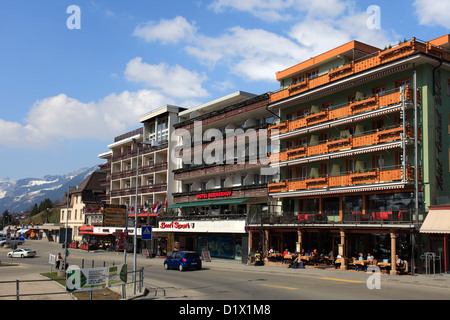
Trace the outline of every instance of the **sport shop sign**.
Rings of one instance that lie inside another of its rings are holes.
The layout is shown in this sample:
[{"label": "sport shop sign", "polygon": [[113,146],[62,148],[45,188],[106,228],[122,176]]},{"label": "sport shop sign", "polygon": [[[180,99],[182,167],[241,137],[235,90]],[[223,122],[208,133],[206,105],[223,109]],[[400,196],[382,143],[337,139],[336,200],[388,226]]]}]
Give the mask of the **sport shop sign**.
[{"label": "sport shop sign", "polygon": [[182,232],[193,233],[191,232],[200,233],[245,233],[245,219],[228,219],[226,220],[198,221],[199,220],[183,221],[163,221],[159,222],[158,228],[153,230],[156,232]]}]

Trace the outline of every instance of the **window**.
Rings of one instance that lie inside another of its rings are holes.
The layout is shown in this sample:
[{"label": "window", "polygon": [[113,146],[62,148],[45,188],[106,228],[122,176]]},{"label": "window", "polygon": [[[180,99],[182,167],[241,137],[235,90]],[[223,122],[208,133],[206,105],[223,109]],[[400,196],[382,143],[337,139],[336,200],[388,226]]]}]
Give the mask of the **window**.
[{"label": "window", "polygon": [[155,123],[151,123],[149,126],[148,130],[149,138],[148,140],[155,140],[156,138],[155,127]]},{"label": "window", "polygon": [[168,139],[168,134],[167,119],[163,119],[158,121],[157,132],[157,141],[163,141]]},{"label": "window", "polygon": [[149,177],[147,181],[147,185],[153,185],[154,183],[154,177]]},{"label": "window", "polygon": [[319,138],[319,142],[322,143],[327,142],[325,141],[329,140],[330,136],[329,132],[322,132],[321,134],[320,132]]},{"label": "window", "polygon": [[332,110],[333,106],[333,102],[331,101],[329,101],[322,104],[322,110]]},{"label": "window", "polygon": [[291,181],[296,179],[295,170],[295,168],[288,168],[287,171],[287,176],[288,180],[290,180]]},{"label": "window", "polygon": [[325,162],[320,164],[320,176],[324,177],[325,176],[329,175],[329,163],[327,162]]},{"label": "window", "polygon": [[372,161],[372,165],[373,169],[377,169],[382,170],[384,169],[384,155],[382,154],[376,154],[378,155],[373,155]]},{"label": "window", "polygon": [[309,80],[310,80],[314,79],[318,77],[318,69],[308,72],[307,76]]},{"label": "window", "polygon": [[404,78],[406,79],[401,79],[397,81],[396,80],[395,87],[396,88],[405,87],[409,85],[410,85],[410,78]]},{"label": "window", "polygon": [[296,118],[296,113],[291,113],[287,115],[286,119],[289,121],[294,121]]},{"label": "window", "polygon": [[347,98],[348,103],[354,103],[356,100],[356,94],[352,94],[351,96],[350,94]]},{"label": "window", "polygon": [[307,171],[308,167],[307,166],[303,166],[299,168],[299,179],[302,180],[308,179],[307,178]]},{"label": "window", "polygon": [[381,96],[385,94],[385,87],[384,85],[382,86],[376,87],[372,89],[372,95],[377,95]]},{"label": "window", "polygon": [[384,120],[382,119],[377,119],[372,122],[372,130],[378,130],[383,128],[384,124]]},{"label": "window", "polygon": [[302,110],[298,111],[297,115],[299,119],[300,118],[303,118],[309,115],[310,111],[310,108],[309,108]]},{"label": "window", "polygon": [[304,81],[305,80],[305,76],[304,74],[293,78],[292,83],[293,84],[295,85],[296,84]]},{"label": "window", "polygon": [[355,171],[356,167],[356,159],[352,158],[350,159],[346,159],[346,172],[353,173]]}]

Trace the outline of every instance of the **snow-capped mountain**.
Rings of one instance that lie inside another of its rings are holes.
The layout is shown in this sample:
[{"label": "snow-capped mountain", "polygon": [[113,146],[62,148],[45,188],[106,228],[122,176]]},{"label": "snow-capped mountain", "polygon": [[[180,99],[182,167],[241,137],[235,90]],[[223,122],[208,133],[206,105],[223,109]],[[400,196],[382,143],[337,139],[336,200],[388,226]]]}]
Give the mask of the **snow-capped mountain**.
[{"label": "snow-capped mountain", "polygon": [[91,168],[85,168],[63,175],[48,175],[42,178],[10,179],[12,178],[0,179],[0,216],[6,209],[12,213],[18,213],[29,210],[35,203],[40,204],[40,202],[47,198],[53,201],[61,201],[69,186],[73,186],[81,184],[90,174],[99,168],[96,166]]}]

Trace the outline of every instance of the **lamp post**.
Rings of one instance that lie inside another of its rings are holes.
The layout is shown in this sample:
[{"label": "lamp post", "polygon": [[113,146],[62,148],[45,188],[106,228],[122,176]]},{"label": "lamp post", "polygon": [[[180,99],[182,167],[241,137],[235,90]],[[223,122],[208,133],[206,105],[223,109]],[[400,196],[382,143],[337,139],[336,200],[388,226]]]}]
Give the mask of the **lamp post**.
[{"label": "lamp post", "polygon": [[73,188],[78,188],[78,185],[74,186],[68,186],[67,199],[66,216],[65,235],[64,255],[64,268],[66,267],[67,263],[68,250],[67,247],[68,229],[68,214],[69,208],[70,190]]},{"label": "lamp post", "polygon": [[153,147],[160,145],[154,140],[139,142],[134,138],[132,141],[137,145],[136,176],[136,185],[135,204],[134,213],[135,211],[134,224],[134,248],[133,257],[134,261],[133,272],[133,294],[136,294],[136,282],[137,262],[137,221],[138,199],[138,189],[139,183],[138,185],[139,173],[139,165],[140,149],[141,145],[149,145]]}]

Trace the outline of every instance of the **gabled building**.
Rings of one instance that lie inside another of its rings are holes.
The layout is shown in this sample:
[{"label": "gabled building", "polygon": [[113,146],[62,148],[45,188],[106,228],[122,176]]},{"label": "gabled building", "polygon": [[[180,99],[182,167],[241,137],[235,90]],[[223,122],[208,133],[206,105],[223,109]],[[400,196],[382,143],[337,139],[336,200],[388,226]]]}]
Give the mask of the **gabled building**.
[{"label": "gabled building", "polygon": [[[69,190],[63,198],[60,213],[60,223],[65,227],[66,223],[72,230],[72,239],[68,239],[68,241],[82,241],[83,226],[90,223],[90,219],[87,219],[87,214],[101,211],[102,203],[102,199],[105,193],[105,189],[101,182],[105,177],[105,172],[96,171],[91,174],[78,186]],[[68,209],[67,206],[68,195],[69,198]]]}]

